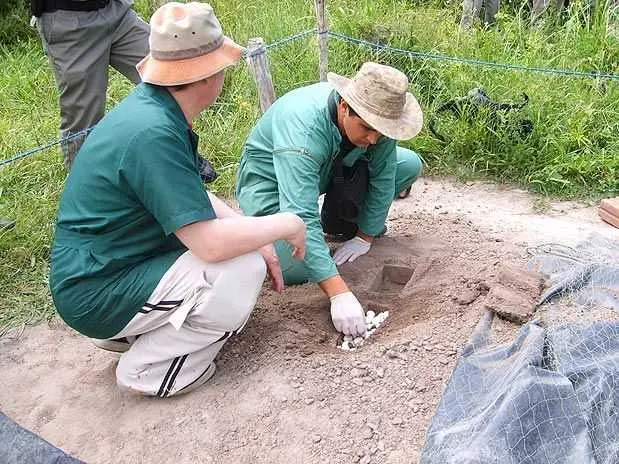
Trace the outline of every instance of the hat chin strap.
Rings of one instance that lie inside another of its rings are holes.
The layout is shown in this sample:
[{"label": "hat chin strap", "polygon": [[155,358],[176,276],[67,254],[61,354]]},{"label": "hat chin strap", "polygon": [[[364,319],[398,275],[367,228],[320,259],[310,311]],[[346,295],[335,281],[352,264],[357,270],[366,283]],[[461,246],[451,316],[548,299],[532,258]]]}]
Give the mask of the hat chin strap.
[{"label": "hat chin strap", "polygon": [[350,140],[347,134],[346,129],[344,123],[344,118],[348,118],[350,117],[349,112],[347,109],[346,114],[343,115],[342,122],[342,130],[343,134],[342,135],[344,139]]}]

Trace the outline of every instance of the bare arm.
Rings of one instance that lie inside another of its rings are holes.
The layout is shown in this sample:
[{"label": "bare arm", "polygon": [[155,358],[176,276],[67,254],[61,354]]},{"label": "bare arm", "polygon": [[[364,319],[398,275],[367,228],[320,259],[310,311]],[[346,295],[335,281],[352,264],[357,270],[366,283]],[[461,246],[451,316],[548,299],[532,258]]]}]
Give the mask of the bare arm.
[{"label": "bare arm", "polygon": [[[305,253],[305,225],[299,217],[291,213],[279,213],[272,215],[260,217],[249,217],[237,215],[230,209],[235,215],[197,222],[185,226],[176,231],[176,235],[183,244],[195,255],[207,262],[217,262],[233,258],[258,249],[277,240],[283,239],[292,244],[295,248],[294,256],[301,260]],[[214,202],[213,206],[218,216],[220,204]]]},{"label": "bare arm", "polygon": [[237,212],[228,205],[225,202],[209,192],[207,192],[208,197],[215,212],[218,218],[232,217],[237,216],[244,216]]},{"label": "bare arm", "polygon": [[[274,246],[270,243],[259,249],[267,265],[270,280],[273,289],[278,292],[282,292],[284,288],[284,283],[283,276],[277,255]],[[244,215],[234,210],[222,200],[217,197],[213,194],[207,192],[213,208],[218,218],[233,217],[239,217]]]}]

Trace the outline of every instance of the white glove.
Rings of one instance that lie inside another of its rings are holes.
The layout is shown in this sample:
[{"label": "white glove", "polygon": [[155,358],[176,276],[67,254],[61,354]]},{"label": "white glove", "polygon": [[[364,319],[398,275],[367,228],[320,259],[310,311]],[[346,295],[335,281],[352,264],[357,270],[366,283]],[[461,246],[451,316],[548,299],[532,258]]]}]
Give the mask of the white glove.
[{"label": "white glove", "polygon": [[359,257],[367,253],[370,250],[371,244],[357,235],[353,238],[343,243],[336,251],[334,255],[335,264],[340,265],[346,262],[352,262]]},{"label": "white glove", "polygon": [[334,296],[330,298],[331,302],[331,307],[330,311],[334,327],[345,335],[351,335],[355,337],[364,335],[366,329],[365,316],[363,308],[355,296],[350,292],[346,292]]}]

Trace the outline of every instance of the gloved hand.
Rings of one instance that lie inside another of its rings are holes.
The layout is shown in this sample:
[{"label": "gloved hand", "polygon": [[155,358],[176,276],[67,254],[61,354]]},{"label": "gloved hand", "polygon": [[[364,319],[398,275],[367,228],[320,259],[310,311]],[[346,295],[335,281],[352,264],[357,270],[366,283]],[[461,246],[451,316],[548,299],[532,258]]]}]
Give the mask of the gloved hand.
[{"label": "gloved hand", "polygon": [[359,257],[367,253],[370,249],[371,243],[356,235],[355,237],[345,242],[335,251],[334,258],[336,264],[340,265],[346,262],[352,262]]},{"label": "gloved hand", "polygon": [[331,316],[334,326],[337,330],[345,335],[361,336],[366,332],[365,314],[361,305],[352,292],[346,292],[334,296],[330,298],[331,302]]}]

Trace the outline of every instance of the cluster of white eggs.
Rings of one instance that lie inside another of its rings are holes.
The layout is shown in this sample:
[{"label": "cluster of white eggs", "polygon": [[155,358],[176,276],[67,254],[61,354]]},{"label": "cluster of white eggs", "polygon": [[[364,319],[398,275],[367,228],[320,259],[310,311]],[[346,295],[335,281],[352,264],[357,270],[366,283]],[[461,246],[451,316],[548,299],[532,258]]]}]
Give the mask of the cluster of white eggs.
[{"label": "cluster of white eggs", "polygon": [[377,314],[370,310],[366,314],[366,331],[363,336],[353,337],[349,335],[345,335],[339,348],[344,351],[349,351],[354,350],[363,345],[365,340],[369,338],[376,330],[387,318],[389,315],[389,311],[385,311]]}]

